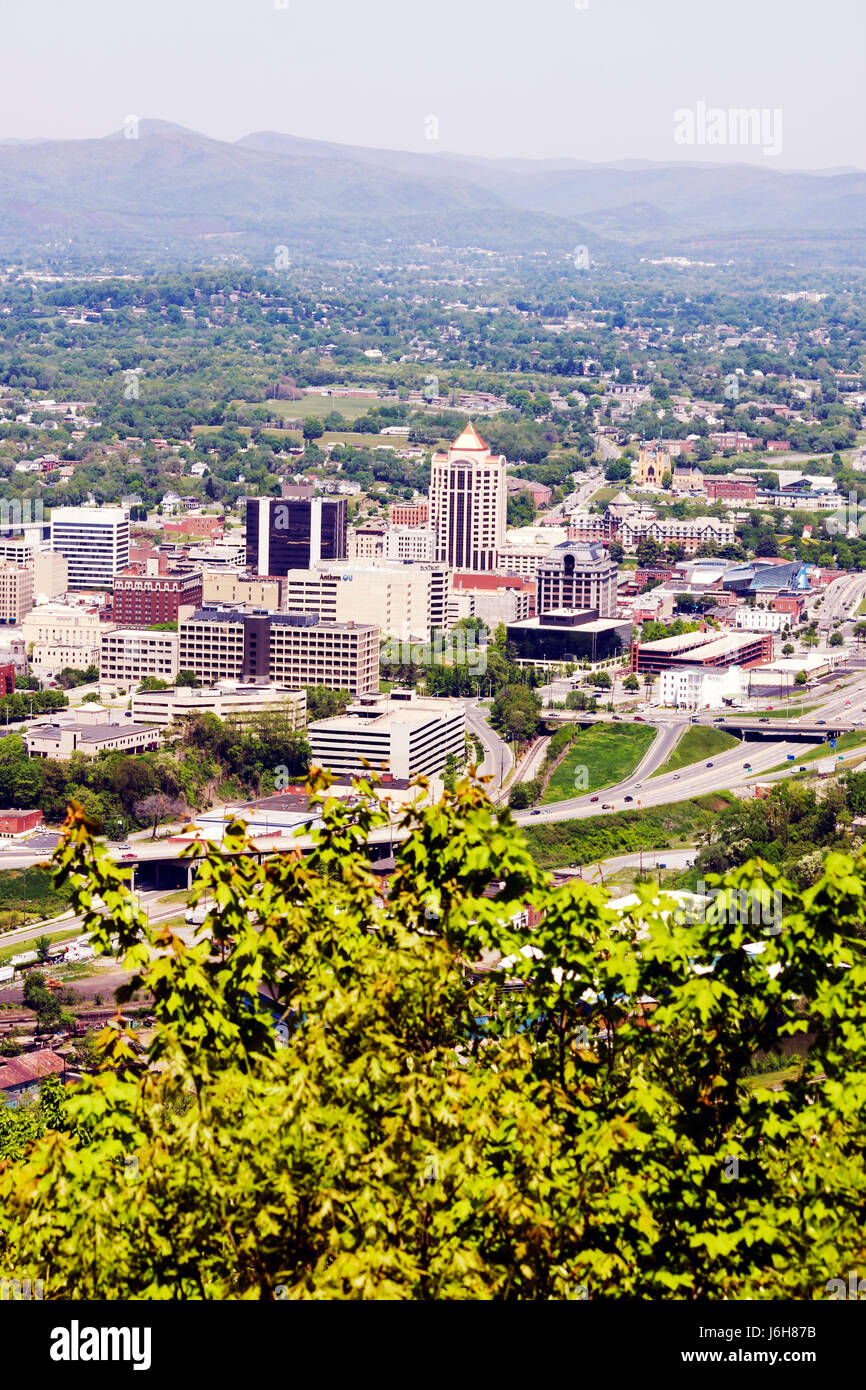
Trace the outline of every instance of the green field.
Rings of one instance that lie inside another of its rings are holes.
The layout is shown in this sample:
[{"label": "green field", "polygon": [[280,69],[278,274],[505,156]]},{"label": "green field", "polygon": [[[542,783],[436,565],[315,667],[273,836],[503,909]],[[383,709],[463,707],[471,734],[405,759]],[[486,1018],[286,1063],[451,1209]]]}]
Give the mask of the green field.
[{"label": "green field", "polygon": [[714,756],[738,744],[739,740],[734,736],[716,728],[703,726],[691,726],[686,730],[665,763],[651,775],[657,776],[674,771]]},{"label": "green field", "polygon": [[[580,732],[563,761],[555,771],[540,801],[542,805],[568,799],[587,791],[592,792],[617,783],[632,773],[646,753],[655,736],[655,729],[646,725],[625,725],[620,727],[598,723]],[[575,780],[577,768],[587,768],[587,779],[576,788]]]},{"label": "green field", "polygon": [[346,431],[332,431],[328,430],[317,440],[312,441],[313,444],[339,444],[352,445],[363,448],[371,448],[377,445],[385,445],[396,450],[407,446],[409,442],[405,436],[383,436],[374,434]]},{"label": "green field", "polygon": [[[262,432],[285,443],[301,446],[304,442],[301,432],[274,427],[262,426]],[[207,425],[194,425],[192,429],[192,435],[213,434],[218,432],[219,427]],[[249,426],[238,426],[238,433],[248,439],[252,432]],[[365,436],[371,438],[375,438],[378,436]]]},{"label": "green field", "polygon": [[[271,413],[292,419],[297,418],[310,418],[321,419],[333,412],[337,412],[350,422],[366,414],[382,403],[372,398],[362,400],[346,398],[336,398],[316,396],[305,396],[299,400],[280,400],[261,402]],[[234,406],[238,409],[248,408],[249,403],[236,402]]]}]

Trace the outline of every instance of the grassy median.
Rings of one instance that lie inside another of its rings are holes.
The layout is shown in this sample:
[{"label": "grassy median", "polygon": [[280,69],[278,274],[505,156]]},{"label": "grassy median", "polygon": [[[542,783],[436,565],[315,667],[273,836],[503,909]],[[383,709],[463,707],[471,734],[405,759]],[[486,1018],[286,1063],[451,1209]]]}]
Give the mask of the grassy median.
[{"label": "grassy median", "polygon": [[651,775],[655,776],[677,771],[684,767],[713,757],[738,744],[739,740],[734,736],[716,728],[704,726],[691,726],[683,734],[665,763]]},{"label": "grassy median", "polygon": [[646,724],[600,724],[584,728],[575,738],[566,756],[553,774],[540,800],[541,805],[550,804],[616,784],[631,774],[645,755],[656,735],[656,729]]}]

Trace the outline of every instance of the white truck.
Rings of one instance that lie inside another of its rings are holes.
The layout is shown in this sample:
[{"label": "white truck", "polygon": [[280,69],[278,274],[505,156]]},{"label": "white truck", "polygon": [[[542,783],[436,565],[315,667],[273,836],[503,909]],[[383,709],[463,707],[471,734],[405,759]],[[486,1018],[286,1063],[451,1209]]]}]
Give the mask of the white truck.
[{"label": "white truck", "polygon": [[15,974],[14,967],[10,965],[0,966],[0,983],[4,983],[12,980]]}]

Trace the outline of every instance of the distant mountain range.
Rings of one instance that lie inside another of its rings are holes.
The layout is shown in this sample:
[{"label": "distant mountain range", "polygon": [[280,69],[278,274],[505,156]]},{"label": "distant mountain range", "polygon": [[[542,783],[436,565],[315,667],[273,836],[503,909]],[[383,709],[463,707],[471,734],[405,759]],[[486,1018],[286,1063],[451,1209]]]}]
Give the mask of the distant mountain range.
[{"label": "distant mountain range", "polygon": [[723,254],[738,245],[838,244],[846,249],[843,258],[855,263],[866,245],[866,171],[780,172],[756,165],[620,162],[600,165],[578,160],[503,160],[361,148],[262,131],[228,143],[167,122],[142,120],[133,139],[123,131],[95,140],[0,141],[0,253],[5,257],[104,256],[113,261],[137,259],[202,261],[224,252],[258,256],[267,245],[291,243],[325,251],[392,240],[511,249],[571,249],[576,243],[590,244],[594,258],[615,261],[641,254],[677,254],[694,247]]}]

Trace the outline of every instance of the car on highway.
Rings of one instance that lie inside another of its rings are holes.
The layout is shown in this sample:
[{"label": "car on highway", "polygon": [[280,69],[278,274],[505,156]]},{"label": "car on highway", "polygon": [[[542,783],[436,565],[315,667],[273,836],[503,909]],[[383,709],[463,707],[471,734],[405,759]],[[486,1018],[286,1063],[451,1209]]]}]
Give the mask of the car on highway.
[{"label": "car on highway", "polygon": [[591,803],[595,803],[599,801],[599,796],[595,795],[590,798]]},{"label": "car on highway", "polygon": [[604,803],[601,808],[605,810],[610,810],[614,809],[613,803]]},{"label": "car on highway", "polygon": [[613,720],[617,722],[622,722],[622,716],[616,714],[612,716]]},{"label": "car on highway", "polygon": [[815,722],[819,725],[826,725],[827,720],[821,719],[820,719]]},{"label": "car on highway", "polygon": [[135,853],[129,852],[130,853],[125,853],[121,856],[125,859],[134,859],[137,857]]},{"label": "car on highway", "polygon": [[751,769],[751,765],[749,762],[745,762],[747,763],[744,763],[744,769],[750,771]]},{"label": "car on highway", "polygon": [[709,770],[709,768],[713,768],[714,765],[712,761],[706,763],[706,766]]},{"label": "car on highway", "polygon": [[633,785],[635,790],[642,788],[642,783],[637,783]]},{"label": "car on highway", "polygon": [[531,811],[531,815],[535,816],[539,816],[541,813],[540,809],[536,808]]},{"label": "car on highway", "polygon": [[675,773],[673,777],[673,780],[680,780],[680,774],[676,773]]},{"label": "car on highway", "polygon": [[634,798],[630,795],[626,795],[624,798],[625,803],[626,802],[633,802]]},{"label": "car on highway", "polygon": [[633,721],[634,722],[646,722],[642,715],[635,715]]},{"label": "car on highway", "polygon": [[849,708],[851,704],[851,700],[846,700],[845,703],[845,708]]}]

